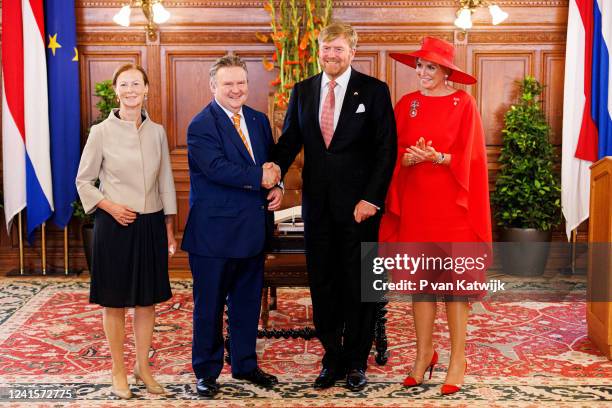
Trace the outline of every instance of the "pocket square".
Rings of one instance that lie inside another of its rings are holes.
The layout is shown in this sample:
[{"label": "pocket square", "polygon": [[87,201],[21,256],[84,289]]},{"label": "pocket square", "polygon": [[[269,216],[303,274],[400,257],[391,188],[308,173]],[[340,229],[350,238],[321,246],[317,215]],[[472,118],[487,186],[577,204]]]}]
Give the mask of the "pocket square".
[{"label": "pocket square", "polygon": [[355,113],[360,113],[365,112],[365,107],[363,103],[360,103]]}]

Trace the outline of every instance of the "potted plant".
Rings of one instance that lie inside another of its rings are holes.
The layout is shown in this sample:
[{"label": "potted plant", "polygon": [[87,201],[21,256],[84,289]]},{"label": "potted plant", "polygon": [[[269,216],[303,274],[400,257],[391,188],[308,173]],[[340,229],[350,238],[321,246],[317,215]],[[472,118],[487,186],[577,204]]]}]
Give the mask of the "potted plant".
[{"label": "potted plant", "polygon": [[[91,263],[93,251],[93,220],[94,218],[92,214],[86,214],[83,208],[81,201],[78,199],[72,203],[73,210],[73,216],[81,220],[81,227],[83,248],[89,270],[91,270]],[[119,107],[116,97],[111,80],[105,80],[95,84],[95,96],[99,96],[99,100],[96,105],[99,111],[99,115],[91,125],[97,124],[107,118],[113,108]],[[98,185],[99,181],[95,183]]]},{"label": "potted plant", "polygon": [[93,214],[86,214],[83,208],[81,201],[78,199],[72,203],[73,211],[73,216],[81,220],[81,228],[83,248],[89,270],[91,270],[91,264],[93,249],[93,221],[94,219]]},{"label": "potted plant", "polygon": [[553,229],[560,224],[560,185],[558,176],[554,171],[554,149],[549,140],[550,129],[541,106],[542,85],[533,77],[526,77],[520,84],[520,95],[517,103],[511,106],[504,116],[505,126],[502,132],[504,136],[499,162],[502,166],[496,181],[496,187],[492,194],[492,202],[495,208],[494,214],[498,225],[502,228],[500,241],[514,244],[503,244],[502,265],[505,273],[527,276],[540,275],[544,272],[548,255]]}]

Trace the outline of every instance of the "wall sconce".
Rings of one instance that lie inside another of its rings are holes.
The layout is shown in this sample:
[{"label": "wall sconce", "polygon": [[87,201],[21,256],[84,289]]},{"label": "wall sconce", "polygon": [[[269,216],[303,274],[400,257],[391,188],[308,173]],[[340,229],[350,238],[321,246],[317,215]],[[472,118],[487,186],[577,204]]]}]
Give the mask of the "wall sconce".
[{"label": "wall sconce", "polygon": [[146,30],[150,41],[155,41],[157,37],[157,24],[161,24],[165,22],[170,18],[170,14],[163,6],[161,0],[131,0],[130,3],[122,7],[113,18],[113,21],[117,24],[126,27],[130,26],[130,16],[132,7],[140,7],[147,20]]},{"label": "wall sconce", "polygon": [[492,24],[496,26],[508,18],[508,13],[504,12],[498,5],[492,4],[485,0],[459,0],[461,7],[457,12],[457,17],[454,22],[455,26],[464,30],[470,29],[472,25],[471,15],[477,7],[488,7],[490,13],[492,18]]}]

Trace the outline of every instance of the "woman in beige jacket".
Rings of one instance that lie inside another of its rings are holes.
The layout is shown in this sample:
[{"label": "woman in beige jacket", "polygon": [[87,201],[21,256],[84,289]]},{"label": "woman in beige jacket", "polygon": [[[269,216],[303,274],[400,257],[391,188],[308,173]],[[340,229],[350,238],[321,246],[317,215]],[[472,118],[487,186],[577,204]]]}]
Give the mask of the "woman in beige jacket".
[{"label": "woman in beige jacket", "polygon": [[[162,126],[153,122],[142,108],[148,91],[148,78],[142,67],[127,63],[114,72],[112,83],[120,103],[119,109],[114,109],[106,120],[92,127],[80,162],[76,183],[85,212],[95,212],[94,241],[91,275],[90,302],[103,306],[103,325],[112,356],[112,394],[124,399],[132,397],[127,378],[127,371],[124,361],[125,309],[134,307],[134,330],[136,357],[133,374],[136,381],[143,380],[149,393],[161,394],[166,390],[152,377],[148,357],[155,321],[155,305],[172,297],[168,274],[168,255],[172,256],[177,246],[173,231],[174,217],[176,213],[176,198],[166,134]],[[96,187],[98,178],[101,184]]]}]

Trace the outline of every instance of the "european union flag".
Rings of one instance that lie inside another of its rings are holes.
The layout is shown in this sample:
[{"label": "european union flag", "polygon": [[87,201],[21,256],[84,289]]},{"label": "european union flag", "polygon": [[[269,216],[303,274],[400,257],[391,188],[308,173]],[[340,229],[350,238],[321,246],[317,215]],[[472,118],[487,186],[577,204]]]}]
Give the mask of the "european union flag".
[{"label": "european union flag", "polygon": [[77,197],[75,182],[79,162],[80,150],[80,108],[78,52],[76,38],[76,21],[74,0],[46,0],[44,4],[47,54],[47,72],[50,139],[50,149],[54,205],[55,211],[51,218],[54,223],[61,228],[65,227],[69,222],[73,211],[71,204]]}]

